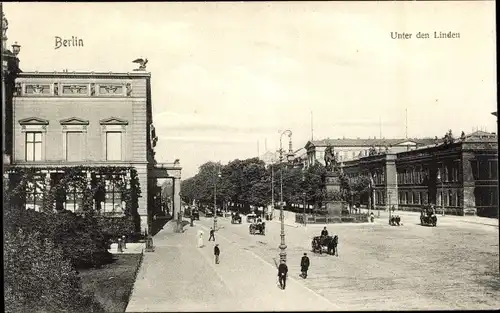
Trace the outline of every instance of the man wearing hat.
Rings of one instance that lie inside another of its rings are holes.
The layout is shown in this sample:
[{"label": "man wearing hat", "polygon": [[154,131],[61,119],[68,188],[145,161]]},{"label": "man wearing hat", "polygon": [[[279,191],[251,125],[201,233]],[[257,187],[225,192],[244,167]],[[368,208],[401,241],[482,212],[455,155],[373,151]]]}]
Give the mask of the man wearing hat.
[{"label": "man wearing hat", "polygon": [[307,273],[309,265],[310,265],[310,261],[306,253],[305,252],[301,260],[301,270],[302,274],[301,275],[304,279],[307,277]]},{"label": "man wearing hat", "polygon": [[214,250],[215,260],[215,264],[219,264],[219,260],[220,250],[218,246],[219,246],[219,244],[215,244]]},{"label": "man wearing hat", "polygon": [[288,268],[285,262],[283,261],[281,261],[279,266],[278,267],[278,275],[280,287],[284,290],[286,287],[286,279],[288,271]]}]

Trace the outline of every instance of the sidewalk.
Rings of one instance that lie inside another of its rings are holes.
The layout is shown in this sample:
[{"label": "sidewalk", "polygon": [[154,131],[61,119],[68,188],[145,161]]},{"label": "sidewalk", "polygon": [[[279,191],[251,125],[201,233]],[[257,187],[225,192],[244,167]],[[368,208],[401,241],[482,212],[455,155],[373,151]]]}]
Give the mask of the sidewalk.
[{"label": "sidewalk", "polygon": [[[447,215],[443,216],[438,212],[437,216],[438,220],[455,221],[478,224],[493,226],[499,226],[499,220],[497,219],[484,217],[474,216],[465,216]],[[420,215],[420,212],[400,211],[397,210],[392,213],[393,215],[408,216],[413,216],[419,219]],[[380,211],[381,218],[388,218],[389,212],[387,211]],[[374,215],[377,216],[377,212],[378,211],[374,210]]]},{"label": "sidewalk", "polygon": [[[286,291],[277,287],[277,270],[272,260],[265,260],[229,239],[224,237],[224,231],[217,232],[216,237],[221,249],[220,264],[214,264],[213,249],[214,244],[208,241],[208,228],[198,225],[194,227],[186,226],[184,233],[174,233],[172,225],[168,225],[154,237],[155,253],[145,253],[126,312],[163,311],[258,311],[277,311],[334,310],[339,308],[325,298],[315,293],[293,278],[288,278]],[[196,248],[197,239],[196,235],[199,229],[204,230],[205,248]]]},{"label": "sidewalk", "polygon": [[145,248],[145,244],[143,243],[127,243],[125,249],[123,249],[123,252],[119,252],[118,249],[118,245],[117,243],[113,243],[108,251],[113,254],[142,254]]}]

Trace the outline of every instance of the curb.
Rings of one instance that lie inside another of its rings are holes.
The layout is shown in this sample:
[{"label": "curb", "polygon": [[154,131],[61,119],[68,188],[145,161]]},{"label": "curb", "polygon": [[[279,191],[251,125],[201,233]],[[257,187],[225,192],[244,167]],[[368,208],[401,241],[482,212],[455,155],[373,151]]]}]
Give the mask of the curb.
[{"label": "curb", "polygon": [[[297,228],[298,228],[302,225],[298,225],[290,224],[285,222],[284,224],[287,226]],[[270,221],[275,223],[277,224],[281,224],[281,222],[280,221],[276,221],[272,220],[274,221]]]}]

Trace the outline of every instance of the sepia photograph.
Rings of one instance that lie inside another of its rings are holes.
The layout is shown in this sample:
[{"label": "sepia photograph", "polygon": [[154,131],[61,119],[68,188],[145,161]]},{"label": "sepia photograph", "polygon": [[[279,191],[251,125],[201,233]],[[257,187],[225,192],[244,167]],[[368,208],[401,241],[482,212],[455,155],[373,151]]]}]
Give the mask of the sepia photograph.
[{"label": "sepia photograph", "polygon": [[166,1],[156,2],[1,2],[2,34],[3,259],[4,311],[10,313],[324,311],[500,310],[499,212],[496,31],[496,1]]}]

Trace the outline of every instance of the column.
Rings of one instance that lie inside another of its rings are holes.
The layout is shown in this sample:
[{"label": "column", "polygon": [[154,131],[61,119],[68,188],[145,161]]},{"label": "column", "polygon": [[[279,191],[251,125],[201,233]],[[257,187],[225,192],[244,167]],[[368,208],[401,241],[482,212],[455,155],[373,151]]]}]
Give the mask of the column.
[{"label": "column", "polygon": [[474,170],[478,170],[472,168],[471,160],[474,159],[474,153],[470,152],[463,152],[462,157],[462,171],[460,171],[462,176],[463,188],[463,193],[461,194],[462,208],[462,214],[467,211],[471,212],[476,212],[476,201],[474,192],[475,188],[475,181],[473,173]]},{"label": "column", "polygon": [[[3,176],[4,190],[6,190],[10,191],[11,188],[10,183],[10,178],[9,173],[5,172],[4,172]],[[7,189],[4,188],[7,187]]]},{"label": "column", "polygon": [[[43,172],[45,172],[45,177],[44,182],[46,191],[44,197],[50,195],[51,183],[51,174],[49,170]],[[47,201],[48,200],[44,199],[44,207],[47,209],[51,208],[51,212],[52,211],[54,210],[56,206],[55,199],[54,199],[53,203],[47,203]]]},{"label": "column", "polygon": [[174,201],[174,206],[173,211],[175,212],[174,216],[176,219],[177,215],[177,211],[181,213],[181,216],[183,216],[183,214],[181,206],[181,200],[180,196],[181,184],[180,175],[177,176],[179,177],[175,177],[174,180],[173,188],[174,193],[173,197]]},{"label": "column", "polygon": [[385,173],[387,197],[386,200],[386,206],[390,208],[390,207],[394,206],[395,210],[398,210],[398,202],[399,204],[398,191],[397,173],[396,162],[396,154],[388,154],[386,156]]},{"label": "column", "polygon": [[3,148],[3,163],[6,164],[11,163],[8,161],[8,157],[6,154],[6,142],[5,137],[6,131],[5,127],[6,123],[6,98],[5,77],[6,71],[4,71],[4,66],[3,62],[5,62],[6,61],[2,60],[2,75],[1,79],[2,83],[1,89],[2,87],[2,132],[5,136],[2,136]]}]

